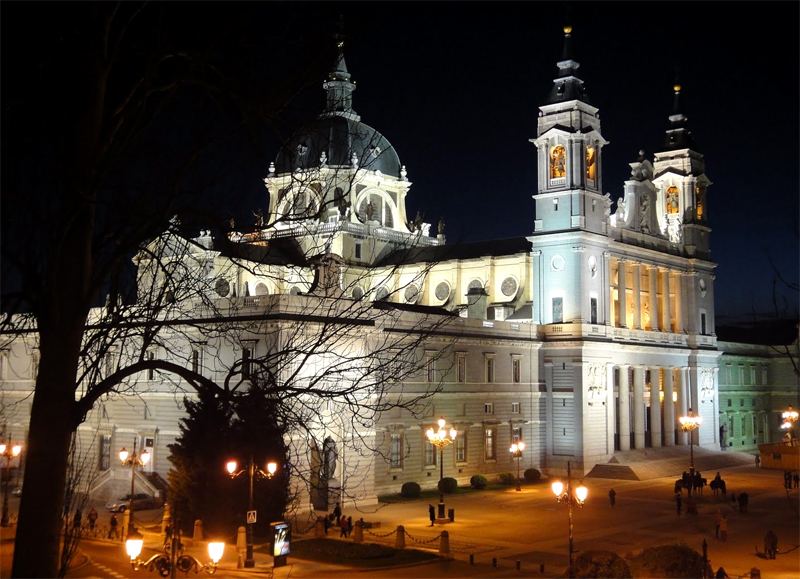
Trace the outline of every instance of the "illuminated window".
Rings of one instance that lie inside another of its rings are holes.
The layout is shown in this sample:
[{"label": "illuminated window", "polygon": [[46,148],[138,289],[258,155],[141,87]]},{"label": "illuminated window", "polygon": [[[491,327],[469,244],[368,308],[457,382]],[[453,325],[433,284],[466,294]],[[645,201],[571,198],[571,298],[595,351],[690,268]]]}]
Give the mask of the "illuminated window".
[{"label": "illuminated window", "polygon": [[402,468],[402,455],[401,451],[402,447],[402,434],[391,434],[390,445],[390,451],[389,456],[390,464],[390,468],[394,469],[398,469]]},{"label": "illuminated window", "polygon": [[596,177],[596,151],[594,147],[586,147],[586,176],[588,180],[594,181]]},{"label": "illuminated window", "polygon": [[109,470],[111,457],[111,435],[101,435],[99,442],[99,470],[104,471]]},{"label": "illuminated window", "polygon": [[496,447],[495,432],[494,428],[485,428],[485,460],[494,460],[496,456]]},{"label": "illuminated window", "polygon": [[464,431],[459,431],[455,442],[455,446],[456,462],[461,463],[467,462],[467,455],[466,432]]},{"label": "illuminated window", "polygon": [[425,466],[428,467],[436,466],[437,462],[437,449],[434,445],[427,441],[425,441],[425,452],[424,454]]},{"label": "illuminated window", "polygon": [[666,213],[670,214],[674,214],[679,213],[679,193],[678,188],[674,186],[670,186],[667,190],[666,195]]},{"label": "illuminated window", "polygon": [[565,166],[566,160],[566,152],[564,146],[560,145],[556,145],[551,149],[550,156],[550,178],[561,178],[566,176],[566,170]]}]

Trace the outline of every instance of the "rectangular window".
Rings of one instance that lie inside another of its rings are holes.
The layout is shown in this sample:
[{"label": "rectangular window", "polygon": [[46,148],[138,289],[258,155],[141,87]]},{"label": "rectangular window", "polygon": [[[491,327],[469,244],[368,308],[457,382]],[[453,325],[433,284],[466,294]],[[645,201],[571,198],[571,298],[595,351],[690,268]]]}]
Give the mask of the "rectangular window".
[{"label": "rectangular window", "polygon": [[493,383],[495,379],[494,370],[494,356],[486,356],[486,383]]},{"label": "rectangular window", "polygon": [[467,447],[466,440],[466,431],[459,431],[455,443],[456,463],[463,463],[467,462],[467,456],[466,451]]},{"label": "rectangular window", "polygon": [[740,407],[743,407],[744,405],[744,399],[742,399],[744,398],[740,399]]},{"label": "rectangular window", "polygon": [[495,440],[495,432],[494,428],[486,428],[485,433],[485,460],[494,460],[496,455]]},{"label": "rectangular window", "polygon": [[700,333],[705,336],[707,332],[706,329],[706,315],[705,313],[701,313],[701,329]]},{"label": "rectangular window", "polygon": [[355,256],[356,260],[361,258],[361,253],[362,247],[360,243],[356,243],[355,246]]},{"label": "rectangular window", "polygon": [[457,380],[460,384],[466,382],[466,357],[460,354],[457,358]]},{"label": "rectangular window", "polygon": [[390,442],[390,468],[394,469],[398,469],[402,468],[402,456],[401,452],[402,444],[402,438],[401,434],[392,434]]},{"label": "rectangular window", "polygon": [[426,440],[424,444],[425,444],[425,450],[424,454],[425,466],[428,467],[436,466],[437,462],[437,448],[432,444]]},{"label": "rectangular window", "polygon": [[597,303],[598,301],[596,297],[590,297],[590,324],[597,324]]},{"label": "rectangular window", "polygon": [[154,414],[153,409],[149,407],[147,403],[145,403],[144,406],[144,419],[147,420],[151,420],[155,418]]},{"label": "rectangular window", "polygon": [[521,359],[515,356],[512,360],[512,377],[514,383],[520,383],[521,379]]},{"label": "rectangular window", "polygon": [[103,377],[106,378],[112,375],[114,371],[114,355],[111,353],[106,353],[103,358]]},{"label": "rectangular window", "polygon": [[251,375],[251,366],[252,350],[248,347],[242,347],[242,359],[241,370],[243,379],[250,379]]},{"label": "rectangular window", "polygon": [[519,427],[515,427],[513,428],[512,429],[511,438],[511,442],[514,443],[519,443],[522,439],[522,429]]},{"label": "rectangular window", "polygon": [[558,200],[556,197],[554,200],[553,198],[554,206],[554,211],[558,211]]},{"label": "rectangular window", "polygon": [[[155,369],[149,368],[147,371],[147,380],[151,381],[155,380]],[[155,353],[151,351],[146,353],[146,360],[151,361],[155,361]]]},{"label": "rectangular window", "polygon": [[741,430],[740,432],[740,436],[745,436],[746,434],[746,429],[745,431],[746,425],[746,417],[742,414],[740,421]]},{"label": "rectangular window", "polygon": [[552,300],[552,317],[553,323],[563,323],[563,297],[553,297]]},{"label": "rectangular window", "polygon": [[518,414],[520,411],[520,404],[518,403],[512,403],[511,406],[511,412],[514,414]]},{"label": "rectangular window", "polygon": [[436,381],[435,372],[435,357],[428,355],[430,356],[426,356],[426,381],[430,383]]},{"label": "rectangular window", "polygon": [[111,435],[101,435],[99,439],[99,470],[104,471],[109,470],[111,462]]},{"label": "rectangular window", "polygon": [[485,403],[484,408],[485,415],[486,414],[493,414],[493,403]]},{"label": "rectangular window", "polygon": [[191,351],[191,369],[195,374],[202,375],[203,369],[203,354],[202,349],[196,348]]},{"label": "rectangular window", "polygon": [[727,402],[727,406],[730,407],[732,406],[732,399],[728,399]]}]

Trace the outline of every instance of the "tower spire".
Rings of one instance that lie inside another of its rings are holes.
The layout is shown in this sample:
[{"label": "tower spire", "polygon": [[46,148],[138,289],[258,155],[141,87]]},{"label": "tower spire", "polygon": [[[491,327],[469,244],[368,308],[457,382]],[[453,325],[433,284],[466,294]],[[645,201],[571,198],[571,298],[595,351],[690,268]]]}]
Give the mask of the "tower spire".
[{"label": "tower spire", "polygon": [[666,137],[665,146],[667,150],[671,150],[688,148],[695,149],[695,145],[691,133],[687,128],[688,118],[682,113],[681,98],[681,86],[676,78],[673,88],[674,93],[673,102],[673,109],[672,113],[669,117],[669,127],[666,132]]},{"label": "tower spire", "polygon": [[557,64],[559,71],[548,99],[548,104],[552,104],[579,99],[588,104],[591,104],[586,93],[583,81],[576,76],[577,70],[580,65],[573,57],[572,36],[572,25],[567,25],[563,27],[564,37],[564,41],[562,54],[562,58]]},{"label": "tower spire", "polygon": [[338,53],[334,66],[323,85],[327,93],[326,108],[322,115],[334,115],[345,116],[356,120],[360,118],[352,107],[352,94],[357,87],[352,80],[345,61],[343,50],[346,38],[343,32],[343,24],[340,17],[337,34],[333,35],[337,44]]}]

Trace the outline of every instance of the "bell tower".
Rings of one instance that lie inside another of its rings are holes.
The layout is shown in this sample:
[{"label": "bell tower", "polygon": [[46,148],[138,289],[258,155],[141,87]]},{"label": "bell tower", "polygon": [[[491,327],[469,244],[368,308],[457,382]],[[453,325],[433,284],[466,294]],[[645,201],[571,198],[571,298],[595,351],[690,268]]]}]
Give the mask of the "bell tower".
[{"label": "bell tower", "polygon": [[576,76],[580,64],[572,58],[571,38],[573,29],[567,25],[564,29],[564,48],[562,58],[557,64],[559,70],[546,104],[540,107],[536,138],[530,140],[537,146],[538,162],[538,190],[534,197],[537,208],[533,234],[580,229],[604,234],[607,229],[607,200],[602,194],[602,147],[609,143],[601,135],[599,110],[590,103],[583,81]]}]

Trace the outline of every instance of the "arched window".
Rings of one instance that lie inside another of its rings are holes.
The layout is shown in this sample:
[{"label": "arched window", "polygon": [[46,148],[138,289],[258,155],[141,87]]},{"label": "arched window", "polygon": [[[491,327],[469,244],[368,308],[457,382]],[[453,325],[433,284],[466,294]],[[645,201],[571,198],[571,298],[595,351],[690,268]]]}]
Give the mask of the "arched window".
[{"label": "arched window", "polygon": [[590,146],[586,148],[586,176],[588,180],[594,181],[596,178],[596,149]]},{"label": "arched window", "polygon": [[280,213],[282,217],[288,220],[294,221],[311,217],[317,216],[319,210],[316,196],[311,192],[305,189],[299,191],[295,191],[289,194],[284,200],[281,206]]},{"label": "arched window", "polygon": [[564,146],[560,145],[556,145],[551,149],[550,156],[550,178],[561,178],[566,176],[566,152]]},{"label": "arched window", "polygon": [[267,287],[263,282],[260,282],[256,285],[255,290],[255,296],[269,295],[269,291]]},{"label": "arched window", "polygon": [[324,440],[323,447],[323,453],[322,476],[323,480],[327,481],[335,477],[336,469],[336,464],[338,455],[335,441],[329,437]]},{"label": "arched window", "polygon": [[376,221],[386,227],[393,227],[393,218],[392,209],[389,203],[380,194],[372,193],[363,197],[358,204],[358,216],[363,222]]},{"label": "arched window", "polygon": [[679,193],[678,188],[674,186],[670,186],[667,190],[666,197],[666,214],[672,214],[679,213]]}]

